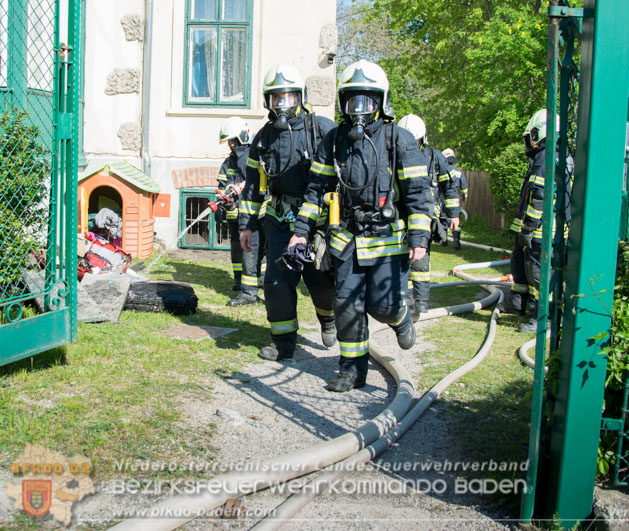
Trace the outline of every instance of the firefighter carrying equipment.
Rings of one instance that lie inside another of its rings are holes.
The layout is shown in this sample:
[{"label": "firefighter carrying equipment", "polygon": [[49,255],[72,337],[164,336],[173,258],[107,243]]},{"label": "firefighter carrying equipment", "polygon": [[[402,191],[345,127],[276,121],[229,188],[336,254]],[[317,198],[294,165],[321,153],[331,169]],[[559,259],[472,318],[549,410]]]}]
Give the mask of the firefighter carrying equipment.
[{"label": "firefighter carrying equipment", "polygon": [[315,253],[311,243],[307,242],[306,244],[300,243],[291,247],[287,247],[282,253],[280,257],[275,261],[276,265],[281,269],[299,272],[303,271],[306,264],[315,262]]}]

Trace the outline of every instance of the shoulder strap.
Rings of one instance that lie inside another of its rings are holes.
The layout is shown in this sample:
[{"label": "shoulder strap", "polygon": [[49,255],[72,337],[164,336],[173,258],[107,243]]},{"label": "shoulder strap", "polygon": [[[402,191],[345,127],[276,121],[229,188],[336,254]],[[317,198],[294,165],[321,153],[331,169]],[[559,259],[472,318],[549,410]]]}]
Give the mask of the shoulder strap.
[{"label": "shoulder strap", "polygon": [[309,146],[308,146],[311,150],[311,155],[313,158],[315,154],[322,137],[319,121],[318,121],[315,112],[308,112],[305,118],[305,127],[307,139]]},{"label": "shoulder strap", "polygon": [[397,123],[392,121],[384,123],[385,131],[385,143],[389,156],[389,160],[391,171],[394,176],[396,171],[397,157]]}]

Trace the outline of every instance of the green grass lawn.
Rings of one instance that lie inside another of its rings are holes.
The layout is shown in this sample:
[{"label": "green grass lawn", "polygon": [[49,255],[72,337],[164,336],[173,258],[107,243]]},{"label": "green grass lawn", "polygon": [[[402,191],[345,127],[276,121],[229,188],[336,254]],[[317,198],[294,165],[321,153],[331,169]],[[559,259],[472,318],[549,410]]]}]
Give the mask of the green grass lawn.
[{"label": "green grass lawn", "polygon": [[[195,459],[211,462],[214,454],[212,443],[214,426],[210,424],[193,430],[183,429],[183,405],[188,398],[211,402],[214,382],[258,360],[256,353],[270,340],[263,303],[243,309],[224,306],[233,293],[231,267],[228,262],[213,263],[176,260],[163,256],[145,261],[152,278],[171,279],[191,283],[200,301],[196,315],[179,317],[173,315],[123,311],[119,324],[80,324],[77,343],[0,368],[0,465],[7,466],[23,451],[25,443],[37,443],[68,456],[77,453],[93,459],[95,480],[121,475],[113,469],[119,459],[186,462]],[[515,348],[531,337],[516,333],[518,318],[507,316],[502,318],[495,344],[486,361],[443,395],[449,421],[449,436],[471,460],[525,459],[528,434],[529,404],[524,394],[531,388],[532,370],[522,367],[515,357]],[[483,311],[432,321],[422,332],[435,349],[422,357],[423,370],[417,386],[423,392],[450,371],[471,358],[485,338],[490,311]],[[450,247],[433,246],[432,257],[433,283],[455,280],[447,274],[455,265],[502,259],[501,253],[469,248],[457,251]],[[159,332],[180,323],[236,328],[238,332],[213,340],[182,340],[163,335]],[[431,307],[467,302],[484,296],[477,286],[434,290]],[[314,309],[303,286],[299,291],[299,317],[301,329],[318,330]],[[496,276],[508,271],[506,267],[480,270],[482,276]]]}]

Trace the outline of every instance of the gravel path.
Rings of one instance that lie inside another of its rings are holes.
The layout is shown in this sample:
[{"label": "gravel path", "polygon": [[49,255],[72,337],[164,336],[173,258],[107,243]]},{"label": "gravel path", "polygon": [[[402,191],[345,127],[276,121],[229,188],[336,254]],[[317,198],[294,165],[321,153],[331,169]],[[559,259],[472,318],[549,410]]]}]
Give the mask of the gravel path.
[{"label": "gravel path", "polygon": [[[395,393],[395,385],[391,377],[376,364],[371,364],[366,388],[340,394],[327,392],[324,381],[337,369],[338,346],[328,350],[318,345],[319,335],[316,331],[302,332],[303,338],[294,360],[254,364],[215,387],[216,400],[211,406],[218,429],[214,444],[219,450],[218,461],[228,467],[237,462],[254,461],[304,448],[355,429],[385,408]],[[457,460],[446,440],[446,420],[439,415],[438,403],[392,448],[376,459],[374,466],[349,474],[331,490],[324,493],[299,512],[286,529],[397,529],[409,527],[415,529],[483,529],[504,527],[478,509],[479,499],[453,494],[453,478],[447,474],[417,470],[419,463],[434,460]],[[248,528],[262,515],[267,514],[285,498],[270,489],[247,497],[241,501],[240,520],[198,520],[184,527],[191,530],[237,526]],[[416,379],[421,371],[421,354],[432,347],[421,340],[421,330],[436,323],[420,323],[417,346],[412,352],[400,351],[392,331],[381,332],[372,339],[401,362],[411,377]],[[445,483],[447,490],[441,494],[425,491],[434,487],[440,490]],[[295,484],[308,481],[296,480]]]}]

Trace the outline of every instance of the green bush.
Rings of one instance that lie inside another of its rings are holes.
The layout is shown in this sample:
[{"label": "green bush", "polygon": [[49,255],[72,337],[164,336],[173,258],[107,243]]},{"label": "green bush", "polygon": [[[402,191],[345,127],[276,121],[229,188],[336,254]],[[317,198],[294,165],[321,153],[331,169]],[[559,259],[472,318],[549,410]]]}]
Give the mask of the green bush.
[{"label": "green bush", "polygon": [[0,255],[2,259],[0,270],[0,300],[13,293],[20,282],[22,274],[30,255],[39,249],[46,246],[46,233],[49,207],[48,203],[50,174],[49,151],[40,139],[41,133],[38,128],[30,124],[27,112],[14,108],[7,108],[0,116]]},{"label": "green bush", "polygon": [[503,213],[512,217],[516,215],[519,198],[519,194],[523,179],[526,174],[528,166],[528,161],[522,143],[515,143],[510,145],[494,159],[490,173],[489,185],[491,193],[494,194],[494,210],[498,213]]},{"label": "green bush", "polygon": [[[608,359],[605,387],[603,416],[610,418],[620,418],[621,412],[625,380],[629,377],[629,242],[621,242],[619,249],[619,255],[614,296],[609,346],[600,352],[607,355]],[[601,435],[598,456],[598,473],[602,476],[607,475],[615,460],[618,433],[604,431]]]}]

